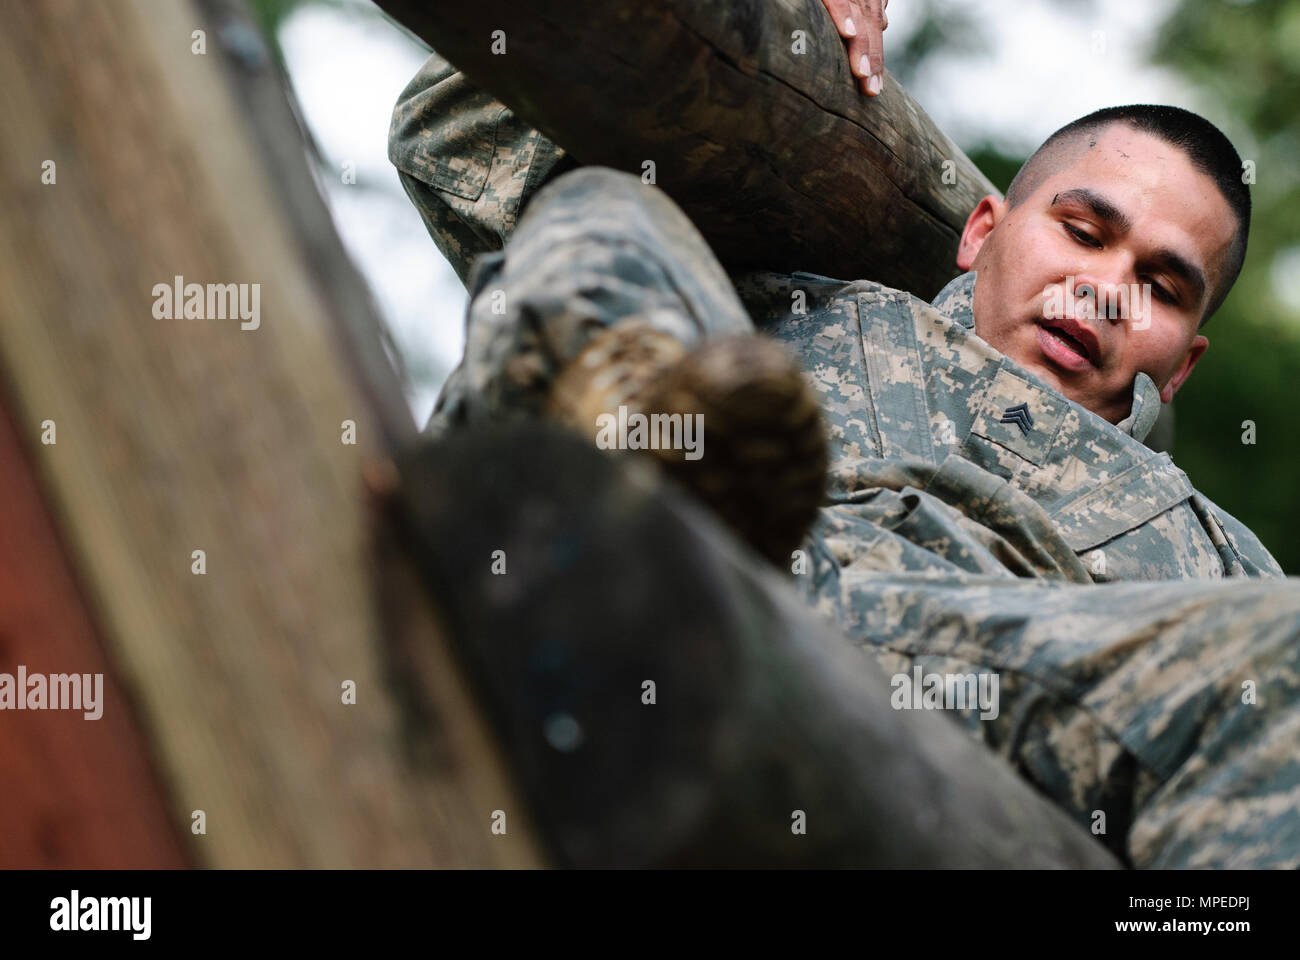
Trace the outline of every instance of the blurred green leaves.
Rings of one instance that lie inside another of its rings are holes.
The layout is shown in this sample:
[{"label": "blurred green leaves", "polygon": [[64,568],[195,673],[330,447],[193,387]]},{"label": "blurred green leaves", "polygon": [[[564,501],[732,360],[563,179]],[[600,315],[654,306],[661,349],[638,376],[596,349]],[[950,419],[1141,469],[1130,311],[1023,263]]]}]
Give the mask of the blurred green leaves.
[{"label": "blurred green leaves", "polygon": [[[1252,228],[1245,267],[1229,299],[1204,329],[1212,346],[1174,402],[1178,412],[1174,457],[1200,490],[1253,529],[1290,574],[1300,574],[1300,511],[1295,506],[1300,457],[1296,419],[1296,379],[1300,371],[1300,197],[1300,6],[1291,0],[1182,0],[1153,39],[1152,61],[1178,72],[1190,82],[1205,114],[1229,133],[1244,160],[1254,161]],[[1256,444],[1241,443],[1244,420],[1256,422]]]},{"label": "blurred green leaves", "polygon": [[249,5],[262,30],[267,37],[273,40],[280,25],[294,10],[305,2],[322,2],[322,0],[249,0]]}]

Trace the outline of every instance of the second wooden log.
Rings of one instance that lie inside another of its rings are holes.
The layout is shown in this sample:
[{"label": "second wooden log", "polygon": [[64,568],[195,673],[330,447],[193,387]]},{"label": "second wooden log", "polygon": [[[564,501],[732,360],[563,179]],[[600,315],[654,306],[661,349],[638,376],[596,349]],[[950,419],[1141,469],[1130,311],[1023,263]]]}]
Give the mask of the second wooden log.
[{"label": "second wooden log", "polygon": [[501,0],[378,0],[380,6],[583,163],[607,165],[651,178],[685,209],[727,266],[816,272],[846,279],[873,279],[930,298],[957,272],[955,253],[963,222],[981,196],[997,191],[892,76],[877,99],[860,94],[840,39],[819,0],[651,0],[634,4],[611,4],[604,0],[534,0],[525,6]]}]

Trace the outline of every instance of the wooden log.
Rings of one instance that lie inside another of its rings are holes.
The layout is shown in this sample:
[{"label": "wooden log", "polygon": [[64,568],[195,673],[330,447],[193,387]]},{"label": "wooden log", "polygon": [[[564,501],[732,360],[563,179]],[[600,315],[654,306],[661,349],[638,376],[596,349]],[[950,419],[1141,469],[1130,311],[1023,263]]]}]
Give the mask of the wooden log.
[{"label": "wooden log", "polygon": [[536,811],[538,827],[557,861],[574,866],[997,867],[1102,867],[1116,864],[1110,853],[956,724],[932,714],[892,710],[890,685],[873,663],[810,613],[789,582],[740,545],[709,515],[642,461],[611,456],[554,427],[524,425],[459,434],[409,451],[398,461],[403,483],[392,504],[393,521],[452,635]]},{"label": "wooden log", "polygon": [[[414,425],[397,414],[394,374],[367,360],[353,364],[351,353],[375,328],[365,295],[310,184],[312,177],[277,73],[252,24],[230,3],[34,0],[8,9],[0,36],[0,189],[7,202],[0,237],[0,376],[103,640],[114,683],[133,706],[169,806],[168,829],[183,835],[191,862],[215,867],[522,866],[540,862],[526,814],[477,707],[456,683],[444,638],[419,595],[401,594],[401,577],[382,578],[401,603],[403,636],[420,636],[423,660],[438,679],[425,697],[420,738],[411,738],[400,689],[371,582],[377,574],[361,480],[363,460],[380,460]],[[166,315],[159,292],[180,277],[197,284],[247,284],[259,284],[258,318]],[[495,809],[515,811],[507,837],[490,831]],[[55,444],[39,441],[46,420],[57,428]],[[206,832],[193,833],[195,810],[205,813]],[[345,443],[347,420],[355,425],[356,445]],[[344,700],[345,683],[355,684],[355,705]]]},{"label": "wooden log", "polygon": [[633,4],[600,0],[475,0],[376,0],[387,12],[581,161],[644,174],[652,161],[656,182],[684,208],[728,267],[803,270],[849,279],[873,279],[929,299],[958,272],[954,258],[963,224],[980,197],[997,191],[892,76],[875,100],[860,94],[841,42],[820,0],[644,0]]}]

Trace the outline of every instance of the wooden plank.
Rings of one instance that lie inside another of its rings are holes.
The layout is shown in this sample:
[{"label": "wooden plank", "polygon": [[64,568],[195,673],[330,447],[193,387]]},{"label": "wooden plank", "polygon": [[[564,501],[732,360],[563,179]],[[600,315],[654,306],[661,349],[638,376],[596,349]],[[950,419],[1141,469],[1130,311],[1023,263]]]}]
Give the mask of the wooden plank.
[{"label": "wooden plank", "polygon": [[[340,303],[319,280],[319,267],[264,163],[298,163],[287,176],[310,180],[302,150],[265,151],[241,117],[227,72],[243,71],[260,83],[279,83],[266,57],[248,56],[248,30],[205,19],[192,3],[36,1],[10,8],[0,39],[0,186],[8,204],[0,235],[0,369],[13,391],[15,420],[32,450],[125,694],[135,706],[194,862],[220,867],[517,866],[539,862],[523,813],[505,838],[490,833],[491,811],[523,807],[476,709],[447,673],[443,698],[426,711],[439,718],[437,764],[412,751],[372,588],[375,571],[360,478],[362,459],[383,456],[389,438],[373,394],[353,381],[336,333]],[[154,287],[178,276],[197,283],[260,283],[259,320],[159,318]],[[429,613],[413,604],[407,630],[424,637],[435,658],[443,641]],[[57,424],[57,444],[35,445],[38,425],[48,418]],[[206,835],[188,832],[195,809],[206,812]],[[356,421],[357,445],[341,443],[344,420]],[[206,54],[193,53],[194,30],[206,30]],[[356,683],[356,705],[341,702],[344,681]],[[57,181],[41,183],[46,160],[56,162]],[[194,550],[205,551],[206,573],[194,573]]]},{"label": "wooden plank", "polygon": [[188,857],[167,810],[168,801],[150,761],[147,738],[139,730],[128,699],[118,683],[73,572],[5,404],[0,401],[0,502],[3,506],[0,541],[0,671],[15,678],[20,664],[28,675],[81,674],[102,676],[102,689],[93,710],[5,710],[0,717],[0,868],[158,869],[187,866]]}]

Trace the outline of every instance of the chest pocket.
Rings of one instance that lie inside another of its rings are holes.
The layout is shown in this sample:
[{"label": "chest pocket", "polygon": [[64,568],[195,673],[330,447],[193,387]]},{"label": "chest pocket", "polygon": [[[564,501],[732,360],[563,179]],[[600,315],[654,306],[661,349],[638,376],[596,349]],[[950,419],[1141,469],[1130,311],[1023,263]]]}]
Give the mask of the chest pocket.
[{"label": "chest pocket", "polygon": [[[1046,511],[1060,538],[1087,564],[1096,579],[1111,579],[1103,557],[1086,556],[1102,545],[1138,529],[1189,500],[1195,491],[1187,477],[1165,453],[1157,454],[1106,427],[1095,427],[1072,411],[1068,401],[1017,374],[1006,359],[979,402],[976,418],[963,452],[986,469],[1002,475],[1034,498]],[[1200,543],[1172,542],[1167,535],[1148,530],[1139,538],[1143,543],[1140,552],[1151,558],[1147,568],[1162,571],[1161,576],[1176,576],[1178,571],[1199,566]],[[1078,464],[1071,452],[1091,448],[1104,452],[1111,462],[1119,461],[1118,471],[1106,481],[1079,484],[1077,490],[1062,497],[1058,494],[1062,460]],[[1196,539],[1199,529],[1190,513],[1178,518],[1190,522],[1164,525],[1185,530],[1176,540]]]},{"label": "chest pocket", "polygon": [[927,400],[924,371],[913,319],[906,303],[890,292],[869,289],[858,294],[859,321],[868,383],[869,424],[881,458],[914,460],[933,465],[938,462]]},{"label": "chest pocket", "polygon": [[1050,514],[1070,548],[1082,554],[1152,519],[1191,497],[1195,491],[1185,473],[1173,464],[1167,454],[1160,453],[1131,467],[1101,485],[1088,488],[1054,508]]}]

